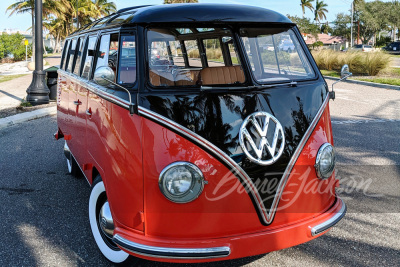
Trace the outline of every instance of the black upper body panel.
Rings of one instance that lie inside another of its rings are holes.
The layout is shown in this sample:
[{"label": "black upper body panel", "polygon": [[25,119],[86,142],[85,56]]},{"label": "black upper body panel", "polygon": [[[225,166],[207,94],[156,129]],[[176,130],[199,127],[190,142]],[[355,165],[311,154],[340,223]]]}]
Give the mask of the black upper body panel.
[{"label": "black upper body panel", "polygon": [[126,9],[95,21],[91,24],[85,25],[71,35],[78,35],[84,32],[96,31],[113,27],[121,27],[138,24],[163,23],[227,23],[262,23],[285,24],[293,24],[287,17],[274,11],[258,7],[241,5],[221,4],[174,4],[170,5],[140,6],[136,8]]},{"label": "black upper body panel", "polygon": [[179,22],[223,22],[258,23],[262,22],[283,23],[291,23],[291,21],[286,17],[274,11],[262,8],[242,5],[220,4],[176,4],[172,5],[161,5],[142,8],[138,9],[130,23],[140,23]]}]

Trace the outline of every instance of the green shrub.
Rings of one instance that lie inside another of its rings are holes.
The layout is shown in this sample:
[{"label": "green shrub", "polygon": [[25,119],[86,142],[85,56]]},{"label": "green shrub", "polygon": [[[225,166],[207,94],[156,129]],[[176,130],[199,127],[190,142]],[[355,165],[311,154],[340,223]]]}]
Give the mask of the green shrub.
[{"label": "green shrub", "polygon": [[188,57],[191,58],[200,58],[199,50],[197,49],[192,49],[194,50],[190,50],[188,53]]},{"label": "green shrub", "polygon": [[290,61],[291,59],[290,57],[290,53],[283,51],[279,51],[276,55],[274,51],[268,51],[264,50],[261,54],[263,64],[269,64],[276,65],[276,57],[278,57],[279,64],[283,64],[290,65]]},{"label": "green shrub", "polygon": [[[20,34],[19,33],[13,34],[9,34],[2,32],[4,33],[0,35],[0,59],[8,57],[12,57],[16,61],[25,59],[25,53],[24,37]],[[30,44],[28,47],[28,56],[31,55],[32,51],[32,47]]]},{"label": "green shrub", "polygon": [[207,49],[206,50],[206,55],[208,60],[219,59],[222,57],[222,53],[220,49],[215,49],[209,48]]},{"label": "green shrub", "polygon": [[[47,53],[53,53],[53,48],[46,46],[45,47],[45,51],[46,49]],[[181,54],[181,51],[180,53],[178,49],[178,53]]]},{"label": "green shrub", "polygon": [[344,64],[348,64],[351,72],[354,74],[375,76],[381,71],[389,66],[390,62],[390,57],[386,54],[382,52],[368,52],[370,53],[362,52],[341,52],[327,49],[320,51],[313,51],[312,53],[315,60],[320,70],[335,70],[339,71]]}]

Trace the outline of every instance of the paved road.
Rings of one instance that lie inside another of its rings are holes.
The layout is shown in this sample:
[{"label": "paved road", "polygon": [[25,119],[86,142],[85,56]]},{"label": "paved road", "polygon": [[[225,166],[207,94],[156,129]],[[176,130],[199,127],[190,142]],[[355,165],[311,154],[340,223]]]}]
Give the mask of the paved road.
[{"label": "paved road", "polygon": [[[330,104],[339,165],[336,172],[342,181],[341,194],[348,205],[348,214],[339,224],[324,236],[299,246],[264,255],[209,265],[228,266],[330,266],[334,265],[367,266],[390,266],[399,265],[400,253],[400,144],[399,140],[400,128],[400,91],[388,90],[342,83],[336,86],[337,99]],[[91,235],[87,215],[87,203],[89,196],[89,187],[85,179],[76,179],[66,174],[66,163],[62,153],[63,141],[53,141],[52,134],[56,129],[55,117],[32,121],[0,131],[0,231],[3,235],[0,244],[0,266],[111,266],[98,251]],[[177,266],[172,264],[163,264],[140,260],[138,266]]]},{"label": "paved road", "polygon": [[392,57],[392,66],[398,68],[400,68],[400,57],[396,56],[397,57]]}]

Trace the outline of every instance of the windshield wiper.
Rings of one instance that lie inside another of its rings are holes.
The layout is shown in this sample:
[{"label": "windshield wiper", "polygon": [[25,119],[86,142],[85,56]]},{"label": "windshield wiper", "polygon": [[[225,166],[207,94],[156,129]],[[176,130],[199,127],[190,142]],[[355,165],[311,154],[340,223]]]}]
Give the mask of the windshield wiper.
[{"label": "windshield wiper", "polygon": [[234,91],[239,90],[254,91],[263,90],[268,88],[272,88],[278,86],[288,85],[292,87],[296,87],[297,86],[297,82],[293,81],[290,82],[280,83],[275,84],[261,85],[244,86],[236,87],[222,87],[206,86],[202,86],[200,87],[201,91],[208,91],[215,90],[222,91],[220,90]]}]

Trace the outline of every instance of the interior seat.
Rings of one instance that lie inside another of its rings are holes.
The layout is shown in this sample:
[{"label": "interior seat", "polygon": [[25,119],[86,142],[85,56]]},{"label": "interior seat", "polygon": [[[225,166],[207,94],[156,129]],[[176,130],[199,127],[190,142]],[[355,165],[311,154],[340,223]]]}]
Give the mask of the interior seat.
[{"label": "interior seat", "polygon": [[224,84],[245,83],[245,78],[244,73],[240,65],[234,66],[212,67],[203,68],[200,72],[200,78],[203,86],[204,85]]},{"label": "interior seat", "polygon": [[178,70],[178,72],[176,75],[176,80],[175,85],[178,86],[192,85],[196,85],[198,80],[200,71],[198,70]]},{"label": "interior seat", "polygon": [[156,72],[155,70],[151,70],[150,73],[150,83],[154,86],[174,86],[175,84],[174,79],[172,74],[168,72]]}]

